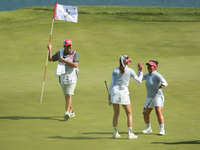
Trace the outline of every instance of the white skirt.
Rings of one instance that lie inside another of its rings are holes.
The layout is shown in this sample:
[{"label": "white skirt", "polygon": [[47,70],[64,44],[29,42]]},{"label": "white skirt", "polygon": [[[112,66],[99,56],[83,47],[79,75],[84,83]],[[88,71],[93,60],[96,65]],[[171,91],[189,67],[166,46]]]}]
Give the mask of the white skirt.
[{"label": "white skirt", "polygon": [[128,88],[125,86],[119,86],[115,85],[115,87],[114,85],[111,91],[111,103],[125,105],[127,105],[131,103],[130,101],[129,92]]}]

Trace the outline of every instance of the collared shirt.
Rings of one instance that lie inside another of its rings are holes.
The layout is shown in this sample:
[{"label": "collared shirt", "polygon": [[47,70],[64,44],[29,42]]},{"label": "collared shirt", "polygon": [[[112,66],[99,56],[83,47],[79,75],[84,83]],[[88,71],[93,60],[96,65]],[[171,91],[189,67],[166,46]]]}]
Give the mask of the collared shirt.
[{"label": "collared shirt", "polygon": [[[155,93],[159,87],[161,83],[163,86],[164,87],[168,85],[168,84],[161,74],[156,71],[158,70],[156,70],[152,72],[150,76],[150,73],[148,73],[144,75],[142,80],[146,80],[145,84],[146,86],[147,92],[147,96],[148,98],[152,98]],[[162,91],[162,89],[159,89],[155,97],[161,96],[165,96],[164,95]]]}]

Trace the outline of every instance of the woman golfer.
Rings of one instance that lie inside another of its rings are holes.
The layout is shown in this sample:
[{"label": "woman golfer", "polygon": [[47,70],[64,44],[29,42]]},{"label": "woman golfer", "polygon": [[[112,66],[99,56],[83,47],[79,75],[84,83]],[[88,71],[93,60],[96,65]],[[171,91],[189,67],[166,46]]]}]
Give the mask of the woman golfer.
[{"label": "woman golfer", "polygon": [[112,75],[111,83],[109,91],[109,101],[110,99],[113,106],[114,111],[113,122],[113,138],[117,138],[121,137],[117,130],[118,118],[120,110],[120,104],[122,105],[125,111],[127,116],[128,130],[128,138],[131,139],[137,138],[137,136],[132,133],[132,111],[128,88],[130,79],[131,77],[135,79],[138,83],[141,83],[142,82],[143,72],[143,65],[140,63],[138,63],[140,71],[139,77],[138,77],[133,69],[129,68],[129,66],[132,60],[128,56],[124,55],[125,56],[120,56],[120,61],[119,59],[120,66],[114,69]]},{"label": "woman golfer", "polygon": [[144,106],[144,120],[146,124],[146,129],[141,132],[144,133],[152,132],[150,116],[151,110],[152,112],[153,107],[155,107],[155,109],[158,121],[160,125],[160,135],[165,135],[164,124],[164,118],[162,112],[164,104],[164,95],[161,88],[166,86],[168,85],[166,81],[163,77],[162,75],[157,72],[158,62],[153,60],[150,60],[147,64],[146,62],[147,68],[149,73],[148,73],[143,76],[143,80],[146,80],[146,83],[145,83],[147,91],[147,97]]}]

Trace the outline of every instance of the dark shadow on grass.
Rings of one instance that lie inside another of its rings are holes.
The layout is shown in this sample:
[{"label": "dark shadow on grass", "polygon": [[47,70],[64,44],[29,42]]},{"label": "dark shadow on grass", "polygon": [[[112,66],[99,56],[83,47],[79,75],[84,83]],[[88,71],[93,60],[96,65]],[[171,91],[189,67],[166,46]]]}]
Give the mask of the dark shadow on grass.
[{"label": "dark shadow on grass", "polygon": [[160,134],[152,133],[146,133],[138,132],[134,132],[134,134],[139,135],[149,136],[150,135],[158,135]]},{"label": "dark shadow on grass", "polygon": [[51,136],[53,137],[49,137],[47,138],[60,139],[69,140],[67,139],[76,140],[89,140],[102,139],[111,139],[113,138],[101,137],[91,137],[85,136],[87,137],[83,136],[71,137],[55,136]]},{"label": "dark shadow on grass", "polygon": [[36,117],[26,116],[28,117],[24,116],[3,116],[5,117],[0,117],[0,119],[4,119],[15,120],[30,119],[35,119],[50,120],[65,121],[64,119],[57,119],[62,117],[58,116],[48,117]]},{"label": "dark shadow on grass", "polygon": [[[87,132],[85,133],[81,133],[84,134],[108,134],[112,135],[114,133],[112,132]],[[150,133],[145,134],[140,132],[134,132],[135,135],[158,135],[160,134]],[[127,135],[129,133],[127,132],[119,132],[119,134],[123,135]]]},{"label": "dark shadow on grass", "polygon": [[[112,136],[113,136],[113,132],[85,132],[87,133],[83,133],[81,134],[88,135],[96,135],[94,134],[98,135],[102,135],[105,134],[106,135],[110,135],[110,138],[104,138],[107,139],[113,139]],[[119,133],[121,136],[121,138],[116,139],[118,140],[127,140],[128,132],[119,132]],[[146,134],[139,132],[134,132],[135,135],[159,135],[157,134],[152,134],[154,133]]]},{"label": "dark shadow on grass", "polygon": [[84,134],[111,134],[112,135],[114,133],[110,132],[87,132],[85,133],[81,133]]},{"label": "dark shadow on grass", "polygon": [[184,144],[200,144],[200,140],[197,140],[193,141],[188,141],[174,142],[152,142],[152,144],[164,144],[171,145]]},{"label": "dark shadow on grass", "polygon": [[[117,139],[112,138],[113,132],[86,132],[84,133],[80,133],[84,136],[67,137],[59,136],[52,136],[47,138],[63,139],[70,140],[68,139],[75,140],[87,140],[102,139],[106,139],[121,140],[127,140],[127,138],[128,132],[120,132],[118,133],[122,135],[122,137]],[[108,137],[100,137],[103,135],[111,135]],[[95,138],[94,135],[97,135]],[[92,136],[87,136],[90,135]]]}]

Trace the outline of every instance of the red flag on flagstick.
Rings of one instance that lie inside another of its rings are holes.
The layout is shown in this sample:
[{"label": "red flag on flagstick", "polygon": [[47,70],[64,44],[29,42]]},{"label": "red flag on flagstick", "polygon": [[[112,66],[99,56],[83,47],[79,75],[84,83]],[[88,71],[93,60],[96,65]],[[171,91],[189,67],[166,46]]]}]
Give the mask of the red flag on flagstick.
[{"label": "red flag on flagstick", "polygon": [[[53,30],[54,19],[59,20],[61,20],[73,22],[77,23],[78,17],[78,7],[74,6],[62,5],[55,3],[53,18],[52,23],[50,35],[49,43],[51,43],[51,39]],[[47,53],[46,65],[45,68],[43,83],[41,95],[40,102],[41,105],[42,103],[43,94],[45,82],[45,80],[47,67],[48,61],[49,50]]]}]

